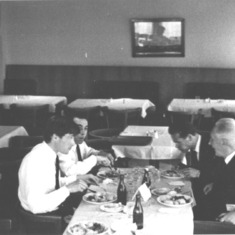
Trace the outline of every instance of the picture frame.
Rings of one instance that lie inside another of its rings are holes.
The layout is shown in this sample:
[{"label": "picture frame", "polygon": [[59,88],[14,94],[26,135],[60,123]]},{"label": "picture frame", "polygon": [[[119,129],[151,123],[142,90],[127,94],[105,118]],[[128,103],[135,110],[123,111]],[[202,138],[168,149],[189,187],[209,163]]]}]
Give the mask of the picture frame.
[{"label": "picture frame", "polygon": [[152,19],[131,19],[131,28],[132,50],[132,56],[135,57],[185,57],[185,22],[183,18],[154,18]]}]

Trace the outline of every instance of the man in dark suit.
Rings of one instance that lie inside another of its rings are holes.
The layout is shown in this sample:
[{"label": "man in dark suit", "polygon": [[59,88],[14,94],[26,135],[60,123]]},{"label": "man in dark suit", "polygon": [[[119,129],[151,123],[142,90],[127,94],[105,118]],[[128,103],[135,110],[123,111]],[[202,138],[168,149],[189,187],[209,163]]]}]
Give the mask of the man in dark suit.
[{"label": "man in dark suit", "polygon": [[210,137],[209,133],[205,133],[201,134],[197,132],[196,128],[190,123],[178,121],[170,126],[168,131],[177,148],[185,154],[185,158],[181,159],[181,163],[178,165],[181,171],[188,178],[192,181],[192,186],[194,195],[197,205],[194,209],[194,217],[197,219],[202,219],[201,210],[205,196],[203,192],[205,185],[211,182],[214,177],[214,171],[212,166],[214,165],[214,154],[213,149],[208,145]]},{"label": "man in dark suit", "polygon": [[235,120],[231,118],[223,118],[217,121],[211,133],[210,145],[212,146],[215,151],[215,155],[218,157],[219,167],[217,171],[217,174],[213,182],[214,183],[209,184],[204,188],[204,192],[207,196],[207,205],[206,211],[209,212],[209,219],[216,219],[219,215],[219,217],[223,217],[224,215],[220,216],[222,213],[227,212],[231,204],[235,204],[235,142]]}]

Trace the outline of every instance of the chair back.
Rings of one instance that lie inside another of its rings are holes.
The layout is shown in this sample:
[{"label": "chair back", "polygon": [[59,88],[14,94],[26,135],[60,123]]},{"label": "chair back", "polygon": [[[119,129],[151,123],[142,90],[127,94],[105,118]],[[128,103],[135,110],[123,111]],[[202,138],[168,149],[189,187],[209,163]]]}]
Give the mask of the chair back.
[{"label": "chair back", "polygon": [[37,93],[37,81],[33,79],[5,79],[4,82],[4,94],[13,95],[36,95]]},{"label": "chair back", "polygon": [[94,139],[104,139],[108,140],[113,137],[116,136],[118,136],[122,131],[122,129],[112,128],[108,128],[106,129],[99,129],[93,130],[89,132],[89,137],[93,138]]},{"label": "chair back", "polygon": [[31,148],[40,143],[43,141],[43,136],[14,136],[10,138],[9,143],[9,147],[14,149]]}]

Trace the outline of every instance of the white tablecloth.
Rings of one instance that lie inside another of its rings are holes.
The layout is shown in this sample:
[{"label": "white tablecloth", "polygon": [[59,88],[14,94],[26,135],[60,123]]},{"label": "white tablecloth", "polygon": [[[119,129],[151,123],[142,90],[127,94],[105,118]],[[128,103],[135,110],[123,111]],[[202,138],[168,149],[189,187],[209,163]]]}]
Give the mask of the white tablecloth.
[{"label": "white tablecloth", "polygon": [[[166,235],[172,234],[179,235],[189,235],[193,234],[193,215],[191,205],[181,208],[172,208],[161,205],[156,201],[157,196],[153,196],[146,202],[142,202],[144,213],[144,228],[137,231],[137,235],[153,235],[157,234]],[[96,221],[101,222],[112,228],[114,223],[117,224],[119,229],[123,224],[128,225],[132,224],[132,209],[128,214],[120,213],[108,213],[100,210],[100,205],[89,204],[83,201],[81,203],[75,212],[69,226],[77,222],[86,221]],[[137,189],[141,184],[144,170],[140,168],[126,168],[121,170],[122,173],[126,173],[125,178],[125,182],[127,189],[127,198],[130,202],[134,194]],[[162,178],[160,180],[156,169],[150,169],[150,174],[152,183],[151,186],[155,188],[164,187],[168,187],[173,188],[167,183],[170,181]],[[107,192],[113,192],[115,195],[117,191],[118,179],[111,184],[102,185],[109,191]],[[188,192],[192,189],[189,181],[184,181],[185,185],[182,190],[184,192]],[[69,235],[66,229],[63,235]]]},{"label": "white tablecloth", "polygon": [[7,147],[9,147],[9,139],[14,136],[18,136],[20,135],[24,136],[28,136],[28,134],[26,130],[23,126],[0,126],[0,148]]},{"label": "white tablecloth", "polygon": [[128,146],[116,145],[112,146],[113,149],[117,157],[126,158],[124,157],[135,159],[149,160],[176,159],[182,158],[183,154],[175,147],[175,145],[171,139],[171,137],[168,133],[168,127],[164,126],[129,126],[119,135],[124,136],[140,136],[153,135],[153,140],[151,144],[144,146]]},{"label": "white tablecloth", "polygon": [[178,112],[182,112],[190,114],[196,114],[199,112],[205,116],[208,117],[212,116],[211,115],[211,108],[213,108],[219,111],[231,112],[235,112],[235,100],[220,100],[204,99],[206,100],[200,99],[173,99],[171,103],[168,106],[168,111]]},{"label": "white tablecloth", "polygon": [[67,104],[67,98],[63,96],[40,96],[20,95],[0,95],[0,104],[3,104],[6,109],[9,109],[11,104],[16,104],[25,106],[29,105],[29,106],[48,105],[49,109],[49,113],[50,112],[54,113],[56,110],[56,105],[61,103],[65,105]]},{"label": "white tablecloth", "polygon": [[125,110],[141,108],[142,111],[141,114],[142,117],[145,118],[147,114],[146,111],[148,108],[153,107],[154,109],[155,105],[152,102],[148,100],[139,99],[121,98],[123,99],[78,99],[72,102],[68,105],[69,108],[74,109],[90,109],[98,107],[106,107],[111,110]]}]

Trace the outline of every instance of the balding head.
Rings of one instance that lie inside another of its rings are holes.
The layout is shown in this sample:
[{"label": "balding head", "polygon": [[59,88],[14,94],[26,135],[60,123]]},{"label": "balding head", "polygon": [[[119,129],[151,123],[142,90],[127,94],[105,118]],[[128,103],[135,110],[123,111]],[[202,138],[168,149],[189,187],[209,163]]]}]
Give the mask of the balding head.
[{"label": "balding head", "polygon": [[216,154],[216,155],[224,157],[228,156],[228,155],[234,151],[235,151],[235,120],[231,118],[223,118],[219,120],[218,120],[212,130],[211,135],[211,139],[210,143],[215,150]]}]

